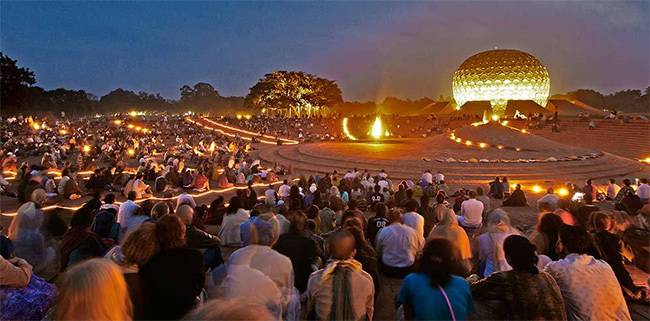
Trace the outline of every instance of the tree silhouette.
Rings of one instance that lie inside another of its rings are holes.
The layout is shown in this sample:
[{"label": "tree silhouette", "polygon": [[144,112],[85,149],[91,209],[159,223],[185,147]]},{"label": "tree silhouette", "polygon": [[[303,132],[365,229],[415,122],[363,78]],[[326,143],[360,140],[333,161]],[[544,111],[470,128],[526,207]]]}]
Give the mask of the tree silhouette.
[{"label": "tree silhouette", "polygon": [[265,110],[276,110],[289,117],[308,117],[321,114],[330,108],[342,103],[342,99],[341,92],[337,84],[333,81],[302,72],[296,71],[277,71],[267,74],[252,87],[244,102],[245,106]]},{"label": "tree silhouette", "polygon": [[28,68],[18,67],[17,60],[12,59],[0,52],[0,103],[3,113],[11,114],[14,113],[24,106],[27,101],[29,87],[36,83],[36,79],[34,73],[30,70]]}]

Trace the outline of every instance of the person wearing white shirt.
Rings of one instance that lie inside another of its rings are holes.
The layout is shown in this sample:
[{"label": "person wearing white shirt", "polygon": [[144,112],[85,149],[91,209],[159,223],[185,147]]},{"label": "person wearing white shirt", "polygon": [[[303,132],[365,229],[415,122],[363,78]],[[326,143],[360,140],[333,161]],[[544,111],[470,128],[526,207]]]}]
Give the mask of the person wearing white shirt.
[{"label": "person wearing white shirt", "polygon": [[647,203],[650,199],[650,184],[648,183],[648,179],[644,178],[640,179],[641,183],[637,189],[636,194],[637,192],[637,195],[640,199],[643,204]]},{"label": "person wearing white shirt", "polygon": [[265,275],[274,282],[282,294],[283,302],[283,306],[287,307],[292,296],[297,290],[294,290],[294,278],[293,267],[290,259],[271,248],[279,238],[279,224],[274,215],[270,213],[258,215],[251,225],[251,229],[255,231],[251,240],[251,244],[232,253],[228,259],[227,266],[238,265],[242,265],[259,271]]},{"label": "person wearing white shirt", "polygon": [[352,172],[352,171],[349,170],[343,177],[345,179],[352,180],[357,177],[357,174]]},{"label": "person wearing white shirt", "polygon": [[179,207],[183,205],[189,205],[193,208],[197,207],[197,205],[193,197],[189,194],[185,192],[179,195],[176,206],[175,211],[178,211]]},{"label": "person wearing white shirt", "polygon": [[419,203],[415,200],[409,200],[406,205],[406,210],[407,212],[402,215],[402,223],[412,228],[417,231],[418,235],[424,237],[424,220],[423,216],[416,212]]},{"label": "person wearing white shirt", "polygon": [[422,175],[420,180],[424,185],[425,186],[433,183],[433,176],[430,170],[426,170]]},{"label": "person wearing white shirt", "polygon": [[476,191],[469,191],[469,199],[462,202],[461,205],[461,215],[457,217],[459,225],[470,228],[476,228],[481,226],[482,222],[482,215],[484,207],[483,203],[477,200],[476,199]]},{"label": "person wearing white shirt", "polygon": [[282,320],[283,316],[284,305],[282,293],[275,283],[268,276],[256,269],[243,265],[230,264],[227,268],[227,273],[223,281],[220,286],[209,290],[209,297],[231,300],[245,298],[249,302],[253,302],[261,304],[273,314],[275,320]]},{"label": "person wearing white shirt", "polygon": [[280,186],[277,193],[279,198],[285,198],[289,197],[291,188],[289,184],[288,185],[288,180],[285,179],[283,182],[283,185]]},{"label": "person wearing white shirt", "polygon": [[271,206],[275,206],[276,204],[277,195],[272,185],[269,184],[268,188],[265,192],[265,202],[266,204]]},{"label": "person wearing white shirt", "polygon": [[401,223],[401,212],[397,209],[392,209],[388,216],[390,224],[379,231],[376,238],[376,245],[377,255],[380,260],[380,265],[383,272],[390,277],[402,278],[411,272],[417,253],[422,249],[424,242],[423,236],[418,234],[413,228]]},{"label": "person wearing white shirt", "polygon": [[599,260],[587,254],[592,247],[591,239],[587,231],[582,228],[565,225],[560,229],[559,238],[559,247],[569,254],[564,258],[547,264],[544,270],[556,280],[564,299],[567,311],[568,320],[632,320],[620,286],[612,269],[605,261]]},{"label": "person wearing white shirt", "polygon": [[224,246],[237,247],[241,246],[242,244],[240,229],[241,224],[250,218],[249,212],[243,208],[242,200],[236,196],[231,198],[228,208],[222,222],[218,235]]},{"label": "person wearing white shirt", "polygon": [[610,179],[609,182],[610,182],[608,186],[607,187],[607,194],[606,196],[608,200],[613,200],[616,196],[620,190],[622,188],[617,184],[615,179]]},{"label": "person wearing white shirt", "polygon": [[128,200],[121,204],[119,208],[117,218],[117,222],[119,223],[122,230],[126,230],[129,218],[141,207],[135,203],[136,197],[136,191],[130,191],[127,196]]},{"label": "person wearing white shirt", "polygon": [[538,208],[539,208],[541,203],[546,203],[550,205],[550,210],[553,211],[557,209],[559,200],[560,199],[558,195],[554,194],[554,189],[550,187],[547,189],[547,193],[538,200],[537,203]]}]

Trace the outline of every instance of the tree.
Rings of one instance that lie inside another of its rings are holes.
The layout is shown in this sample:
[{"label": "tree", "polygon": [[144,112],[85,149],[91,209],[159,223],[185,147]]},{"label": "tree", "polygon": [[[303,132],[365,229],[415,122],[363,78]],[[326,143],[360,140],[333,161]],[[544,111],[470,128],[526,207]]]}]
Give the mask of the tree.
[{"label": "tree", "polygon": [[3,113],[14,113],[24,107],[28,97],[27,95],[29,87],[36,83],[36,79],[34,73],[30,70],[28,68],[18,67],[17,60],[12,59],[0,52],[0,103]]},{"label": "tree", "polygon": [[252,87],[244,102],[245,106],[254,108],[272,110],[278,109],[289,117],[295,116],[299,117],[310,116],[320,114],[326,110],[342,103],[341,91],[335,81],[317,77],[313,75],[302,72],[292,71],[276,71],[272,73],[267,74]]}]

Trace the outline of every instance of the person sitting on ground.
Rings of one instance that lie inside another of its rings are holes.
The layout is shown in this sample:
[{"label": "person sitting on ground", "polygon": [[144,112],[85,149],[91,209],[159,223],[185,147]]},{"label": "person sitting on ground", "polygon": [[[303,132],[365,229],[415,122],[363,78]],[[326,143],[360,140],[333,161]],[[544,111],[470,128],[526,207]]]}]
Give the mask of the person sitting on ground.
[{"label": "person sitting on ground", "polygon": [[151,221],[150,210],[153,206],[151,200],[145,200],[140,206],[132,215],[128,217],[127,222],[127,226],[122,236],[123,239],[130,233],[137,229],[141,225],[145,222]]},{"label": "person sitting on ground", "polygon": [[615,219],[610,213],[598,211],[594,213],[591,218],[591,224],[595,232],[594,239],[605,261],[610,265],[624,293],[632,299],[643,299],[647,300],[647,288],[643,287],[639,287],[635,285],[629,273],[626,269],[624,265],[623,249],[624,245],[620,236],[614,233],[615,227]]},{"label": "person sitting on ground", "polygon": [[380,267],[383,273],[390,277],[397,278],[402,278],[412,271],[416,256],[423,246],[424,240],[422,236],[414,229],[402,223],[401,218],[401,210],[395,208],[390,211],[388,217],[390,225],[381,229],[378,233],[376,243],[377,256],[381,258]]},{"label": "person sitting on ground", "polygon": [[139,320],[144,316],[143,304],[142,283],[139,273],[139,268],[145,265],[152,257],[158,253],[160,249],[156,234],[156,226],[152,223],[145,223],[128,235],[122,246],[115,246],[108,251],[105,256],[119,266],[126,282],[133,309],[133,315],[134,319]]},{"label": "person sitting on ground", "polygon": [[219,245],[220,243],[218,238],[196,227],[193,223],[194,209],[188,205],[181,205],[175,214],[181,219],[186,228],[186,242],[188,247],[202,251],[204,256],[204,260],[208,268],[214,268],[224,263],[223,262]]},{"label": "person sitting on ground", "polygon": [[206,219],[204,223],[207,225],[221,225],[226,211],[226,207],[224,205],[224,196],[220,195],[211,202],[208,211]]},{"label": "person sitting on ground", "polygon": [[160,246],[160,251],[141,267],[139,273],[142,283],[144,303],[143,308],[144,319],[152,320],[173,319],[179,319],[196,305],[196,298],[201,293],[205,279],[205,271],[203,257],[199,251],[186,247],[185,226],[177,215],[165,215],[155,222],[157,240]]},{"label": "person sitting on ground", "polygon": [[44,189],[37,189],[32,192],[31,201],[20,206],[16,214],[9,227],[7,236],[11,241],[14,247],[14,255],[21,257],[28,261],[33,268],[35,274],[39,274],[47,269],[55,257],[56,250],[45,246],[45,238],[41,231],[41,227],[44,219],[44,215],[41,207],[46,197]]},{"label": "person sitting on ground", "polygon": [[477,200],[475,191],[468,191],[469,198],[461,203],[461,207],[460,211],[461,215],[457,216],[458,222],[461,227],[472,229],[480,228],[482,224],[482,218],[484,207],[483,203]]},{"label": "person sitting on ground", "polygon": [[494,181],[493,181],[489,184],[489,188],[488,195],[493,198],[498,199],[502,199],[504,196],[504,186],[501,181],[499,177],[496,177]]},{"label": "person sitting on ground", "polygon": [[[555,280],[548,273],[538,271],[537,264],[538,258],[535,252],[535,246],[524,237],[516,235],[511,235],[505,239],[503,247],[506,259],[513,269],[509,271],[498,272],[485,279],[479,281],[471,285],[472,294],[475,300],[485,304],[496,310],[492,315],[492,319],[509,320],[567,320],[565,305],[559,288]],[[496,303],[493,308],[490,303]]]},{"label": "person sitting on ground", "polygon": [[469,314],[475,311],[472,295],[467,281],[461,277],[455,275],[458,268],[459,255],[458,250],[451,242],[445,239],[437,238],[431,240],[426,243],[416,265],[415,271],[406,276],[400,290],[397,301],[403,305],[404,320],[467,320]]},{"label": "person sitting on ground", "polygon": [[60,285],[60,292],[54,307],[52,320],[104,320],[117,321],[132,320],[132,305],[126,283],[118,266],[107,259],[96,258],[84,262],[73,267],[63,275]]},{"label": "person sitting on ground", "polygon": [[[564,299],[567,312],[568,320],[631,320],[630,314],[621,289],[612,268],[604,261],[595,258],[588,254],[593,248],[592,240],[588,232],[582,227],[563,225],[560,230],[558,247],[566,256],[562,259],[547,264],[544,270],[556,280]],[[583,280],[583,282],[576,282],[576,280]]]},{"label": "person sitting on ground", "polygon": [[477,187],[476,190],[476,199],[482,203],[484,207],[483,208],[483,216],[485,217],[487,213],[491,212],[491,201],[489,196],[485,195],[484,189],[481,187]]},{"label": "person sitting on ground", "polygon": [[242,245],[240,229],[240,225],[250,218],[249,211],[245,210],[243,205],[242,198],[235,196],[231,198],[226,214],[223,219],[218,235],[221,240],[223,246],[238,247]]},{"label": "person sitting on ground", "polygon": [[130,191],[127,195],[127,200],[120,205],[117,216],[117,221],[120,225],[121,229],[121,235],[125,232],[128,226],[128,222],[129,218],[135,214],[139,210],[140,206],[134,202],[137,198],[137,193],[134,191]]},{"label": "person sitting on ground", "polygon": [[265,196],[265,203],[270,206],[275,206],[277,202],[278,198],[278,196],[275,190],[271,184],[269,184],[264,194]]},{"label": "person sitting on ground", "polygon": [[469,272],[471,269],[471,264],[472,254],[469,237],[463,228],[458,225],[457,217],[452,209],[446,208],[442,215],[440,223],[433,228],[427,238],[429,240],[437,238],[444,238],[455,244],[459,251],[459,263],[465,268],[465,272]]},{"label": "person sitting on ground", "polygon": [[[227,270],[236,265],[245,266],[258,271],[270,278],[277,286],[281,291],[283,299],[283,307],[286,307],[290,302],[294,287],[293,265],[290,259],[272,248],[279,238],[279,224],[275,216],[271,213],[265,213],[258,216],[253,222],[251,228],[251,237],[250,244],[233,252],[228,259],[227,264]],[[220,272],[217,268],[213,274],[213,281],[218,282],[220,278],[218,274]]]},{"label": "person sitting on ground", "polygon": [[650,185],[647,178],[640,178],[640,183],[636,191],[637,196],[639,197],[642,204],[646,204],[649,202],[650,198]]},{"label": "person sitting on ground", "polygon": [[59,183],[57,191],[59,195],[66,199],[75,199],[80,197],[81,191],[76,181],[71,174],[69,170],[66,168],[61,172],[62,177]]},{"label": "person sitting on ground", "polygon": [[616,180],[612,178],[609,181],[606,192],[606,200],[614,200],[621,188],[617,183],[616,185]]},{"label": "person sitting on ground", "polygon": [[193,190],[200,192],[204,191],[209,190],[209,182],[208,178],[204,174],[203,169],[199,169],[194,177],[192,185]]},{"label": "person sitting on ground", "polygon": [[361,264],[353,258],[355,253],[355,238],[349,231],[341,230],[334,233],[330,238],[330,252],[333,258],[326,267],[313,273],[309,278],[306,294],[308,303],[307,308],[314,320],[324,321],[329,320],[347,320],[351,321],[372,320],[374,311],[374,295],[375,291],[372,278],[369,274],[362,270]]},{"label": "person sitting on ground", "polygon": [[313,266],[315,266],[318,257],[322,255],[319,251],[315,241],[305,236],[305,232],[306,216],[301,212],[297,212],[291,216],[289,232],[280,236],[277,242],[274,244],[273,249],[290,258],[294,272],[294,282],[295,286],[301,293],[305,292],[310,274],[314,271]]},{"label": "person sitting on ground", "polygon": [[367,232],[366,234],[372,245],[375,246],[376,236],[381,229],[389,225],[389,221],[386,217],[388,210],[387,206],[384,203],[380,202],[375,204],[374,208],[375,216],[368,220],[367,228]]},{"label": "person sitting on ground", "polygon": [[517,235],[521,233],[518,230],[511,226],[509,216],[504,210],[499,208],[489,213],[486,231],[478,237],[478,250],[480,266],[479,275],[486,277],[490,276],[494,272],[511,270],[511,268],[508,264],[503,251],[503,241],[509,236],[514,234]]},{"label": "person sitting on ground", "polygon": [[94,257],[100,257],[104,255],[108,248],[113,242],[102,238],[98,235],[91,231],[91,227],[93,220],[93,215],[89,210],[81,208],[72,217],[69,230],[64,234],[60,246],[60,265],[61,271],[65,271],[68,266],[85,260]]},{"label": "person sitting on ground", "polygon": [[547,214],[542,216],[535,228],[535,229],[529,238],[532,244],[534,244],[538,254],[547,256],[552,260],[558,260],[560,256],[556,249],[557,241],[559,237],[559,232],[560,228],[563,224],[562,220],[559,216],[552,213]]},{"label": "person sitting on ground", "polygon": [[548,206],[548,211],[553,211],[558,207],[558,203],[560,199],[560,197],[554,193],[554,189],[551,187],[549,187],[546,194],[539,199],[537,201],[537,205],[541,212],[541,204],[545,202]]},{"label": "person sitting on ground", "polygon": [[356,220],[347,220],[342,229],[349,231],[354,236],[356,252],[354,256],[354,259],[360,262],[364,271],[371,275],[376,290],[380,288],[379,271],[379,265],[375,249],[369,245],[360,226]]},{"label": "person sitting on ground", "polygon": [[508,198],[503,201],[503,206],[507,206],[518,207],[528,206],[528,205],[525,194],[521,188],[521,184],[517,184],[514,191],[512,193]]},{"label": "person sitting on ground", "polygon": [[170,207],[168,203],[164,201],[160,201],[153,206],[151,210],[150,219],[151,223],[156,221],[165,215],[170,214]]},{"label": "person sitting on ground", "polygon": [[424,237],[424,226],[425,222],[423,216],[416,212],[419,206],[418,202],[414,199],[406,197],[404,207],[406,212],[402,216],[402,220],[404,224],[416,230],[419,236]]}]

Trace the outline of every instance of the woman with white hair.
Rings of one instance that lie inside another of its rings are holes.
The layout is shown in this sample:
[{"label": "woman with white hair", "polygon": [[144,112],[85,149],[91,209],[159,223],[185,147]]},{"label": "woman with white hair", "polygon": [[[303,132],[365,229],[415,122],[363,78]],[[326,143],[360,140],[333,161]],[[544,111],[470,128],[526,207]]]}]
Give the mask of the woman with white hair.
[{"label": "woman with white hair", "polygon": [[45,247],[44,237],[40,229],[44,219],[43,213],[40,207],[47,195],[43,189],[36,189],[32,194],[32,201],[25,203],[18,209],[17,214],[12,221],[8,231],[8,236],[12,241],[15,248],[15,255],[28,261],[33,267],[34,272],[38,274],[44,270],[51,262],[54,258],[56,253],[54,249]]},{"label": "woman with white hair", "polygon": [[486,232],[479,236],[478,241],[480,269],[478,273],[484,277],[488,277],[495,272],[512,270],[512,268],[506,260],[503,248],[503,243],[506,238],[511,235],[520,235],[521,233],[515,228],[511,226],[510,220],[508,214],[504,210],[499,208],[491,212],[488,217],[487,227]]}]

